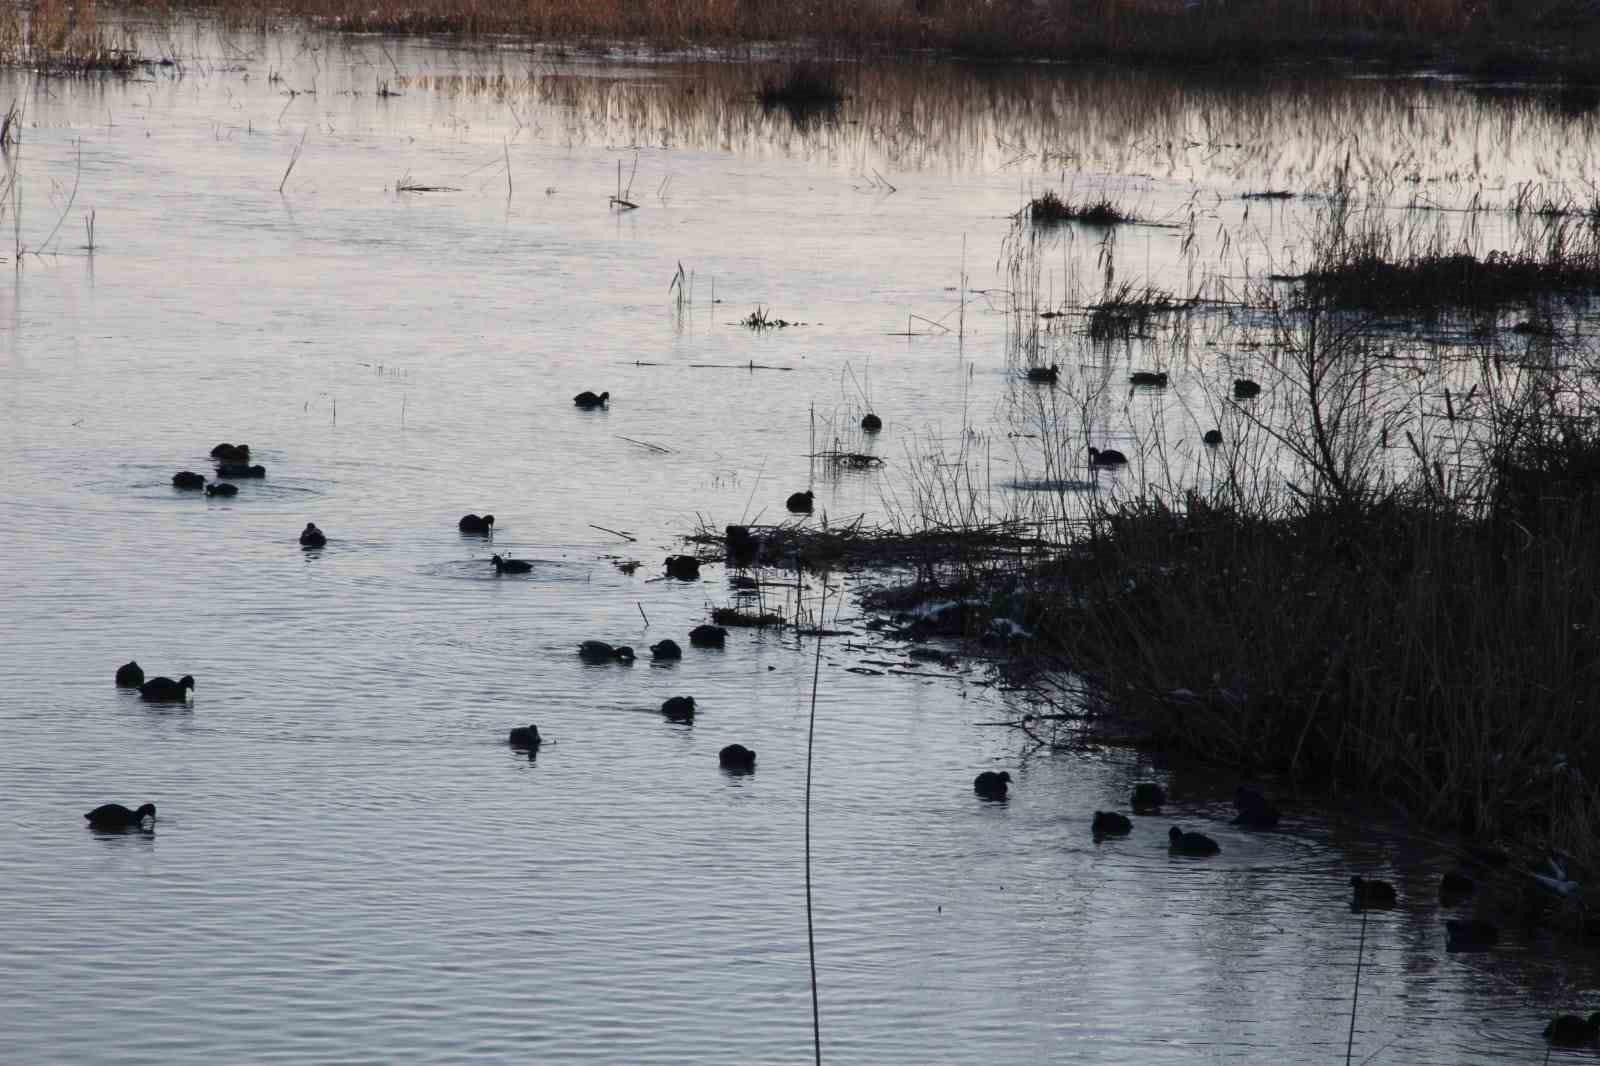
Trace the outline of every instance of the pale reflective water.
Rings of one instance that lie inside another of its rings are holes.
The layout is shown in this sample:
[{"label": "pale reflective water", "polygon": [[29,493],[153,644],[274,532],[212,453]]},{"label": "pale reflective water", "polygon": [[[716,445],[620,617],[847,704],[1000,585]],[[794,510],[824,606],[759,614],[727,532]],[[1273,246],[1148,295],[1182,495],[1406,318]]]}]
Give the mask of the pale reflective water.
[{"label": "pale reflective water", "polygon": [[[129,82],[4,80],[28,116],[17,167],[24,255],[0,300],[0,731],[0,938],[7,962],[0,1045],[16,1062],[801,1061],[810,1057],[800,811],[814,643],[736,632],[723,652],[687,648],[688,629],[731,597],[720,565],[692,584],[653,579],[697,521],[774,520],[787,493],[813,483],[828,518],[915,516],[917,456],[977,431],[992,494],[1026,475],[1005,443],[1015,409],[997,264],[1012,210],[1045,184],[1125,189],[1159,219],[1204,211],[1199,239],[1293,245],[1298,207],[1236,200],[1238,191],[1311,183],[1341,142],[1379,160],[1416,159],[1447,196],[1583,172],[1594,149],[1590,119],[1430,83],[1325,82],[1252,89],[1034,71],[862,70],[841,124],[804,128],[751,107],[744,67],[530,61],[520,53],[291,35],[221,37],[187,27],[162,39],[183,64]],[[1011,732],[984,725],[1016,713],[975,664],[947,672],[870,641],[846,596],[820,672],[814,833],[823,1030],[830,1061],[1328,1062],[1344,1054],[1360,920],[1345,909],[1351,871],[1396,878],[1406,906],[1368,921],[1355,1061],[1436,1063],[1538,1061],[1548,1014],[1586,1008],[1595,973],[1581,947],[1520,918],[1515,890],[1481,905],[1507,925],[1506,946],[1488,955],[1445,955],[1435,884],[1452,860],[1435,845],[1292,806],[1281,832],[1229,828],[1231,781],[1176,778],[1173,809],[1120,841],[1092,842],[1089,817],[1160,771],[1113,753],[1025,755]],[[248,442],[269,473],[226,502],[169,487],[219,440]],[[125,660],[199,681],[191,707],[149,706],[110,683]],[[1122,237],[1131,272],[1173,284],[1191,268],[1174,229]],[[686,646],[679,664],[585,667],[574,652],[585,637],[643,646],[670,635]],[[90,834],[80,813],[107,799],[161,806],[153,835]],[[809,452],[838,441],[888,459],[880,472],[814,480]],[[1203,863],[1169,858],[1164,833],[1173,822],[1214,833],[1224,853]],[[1004,766],[1018,778],[1008,805],[977,802],[971,776]],[[754,777],[724,776],[715,753],[735,740],[759,751]],[[533,720],[550,741],[534,761],[506,748],[506,729]],[[1063,241],[1057,285],[1095,260],[1092,240]],[[733,324],[758,306],[805,325],[756,335]],[[675,693],[700,701],[693,726],[668,724],[655,709]],[[466,511],[497,515],[493,545],[454,530]],[[494,577],[491,550],[536,561],[531,577]],[[693,300],[680,312],[668,287],[680,263],[694,275]],[[307,520],[329,533],[328,548],[307,554],[294,539]],[[875,443],[847,430],[870,407],[886,419]],[[620,162],[638,212],[609,211]],[[611,390],[609,411],[575,411],[579,389]],[[394,193],[402,175],[456,192]],[[94,209],[96,251],[85,254],[82,215]]]}]

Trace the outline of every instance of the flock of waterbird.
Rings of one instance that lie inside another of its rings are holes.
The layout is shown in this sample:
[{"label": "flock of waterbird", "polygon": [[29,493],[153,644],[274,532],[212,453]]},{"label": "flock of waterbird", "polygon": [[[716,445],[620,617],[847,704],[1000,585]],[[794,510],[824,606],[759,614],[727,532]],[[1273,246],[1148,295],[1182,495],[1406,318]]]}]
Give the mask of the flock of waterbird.
[{"label": "flock of waterbird", "polygon": [[[1452,953],[1486,951],[1499,945],[1499,925],[1482,917],[1446,919],[1446,950]],[[1258,790],[1240,784],[1235,791],[1232,825],[1250,830],[1276,830],[1282,816],[1279,808]],[[1584,1017],[1570,1014],[1557,1015],[1546,1027],[1543,1034],[1553,1047],[1600,1047],[1600,1011]],[[1354,875],[1350,876],[1350,906],[1353,913],[1392,909],[1400,904],[1400,895],[1390,882]],[[1572,878],[1571,857],[1552,852],[1542,869],[1525,873],[1535,890],[1558,897],[1572,896],[1581,885]],[[1172,825],[1166,834],[1170,854],[1199,860],[1221,854],[1221,845],[1209,835]],[[1478,894],[1479,882],[1457,868],[1443,872],[1438,885],[1438,901],[1445,909],[1469,904]],[[1096,842],[1131,835],[1135,821],[1119,811],[1096,811],[1090,829]],[[1160,816],[1169,796],[1160,784],[1146,782],[1136,785],[1129,799],[1136,816]],[[1012,778],[1007,771],[984,771],[973,780],[975,795],[988,802],[1007,802]],[[1510,856],[1500,849],[1473,847],[1464,850],[1464,859],[1487,873],[1510,868]]]},{"label": "flock of waterbird", "polygon": [[[1129,458],[1117,449],[1101,449],[1090,446],[1088,450],[1090,467],[1114,467],[1126,465]],[[1129,377],[1129,385],[1142,388],[1165,388],[1169,383],[1169,374],[1165,371],[1133,371]],[[1035,384],[1054,385],[1059,381],[1060,371],[1058,364],[1046,366],[1030,367],[1024,373],[1025,380]],[[1250,379],[1235,379],[1233,383],[1233,397],[1236,401],[1254,399],[1262,393],[1262,385]],[[1209,447],[1219,447],[1225,438],[1219,429],[1213,428],[1202,433],[1202,442]]]},{"label": "flock of waterbird", "polygon": [[[266,478],[265,466],[250,464],[250,445],[222,442],[211,449],[210,456],[217,464],[214,481],[190,469],[177,472],[170,481],[175,488],[226,497],[238,495],[235,479]],[[118,687],[138,689],[141,700],[154,703],[186,703],[192,696],[196,680],[189,674],[178,680],[162,676],[148,678],[135,660],[117,669],[114,682]],[[154,802],[130,808],[118,803],[106,803],[83,815],[91,828],[101,832],[152,831],[157,813]],[[633,648],[592,640],[580,643],[578,656],[588,664],[635,661]],[[751,774],[755,771],[756,751],[734,742],[719,750],[719,765],[733,775]],[[508,743],[515,748],[535,755],[545,741],[536,723],[510,729]],[[691,723],[696,713],[693,696],[673,696],[664,701],[660,711],[669,722]],[[689,632],[691,647],[722,649],[728,632],[722,627],[703,623]],[[665,560],[666,576],[691,581],[699,576],[700,560],[692,555],[672,555]],[[468,513],[456,523],[463,535],[493,536],[495,516]],[[495,554],[490,558],[497,575],[531,573],[534,563]],[[328,545],[327,535],[310,521],[298,536],[301,547],[318,550]],[[677,642],[667,638],[650,647],[652,658],[659,661],[681,660],[684,654]],[[573,398],[575,407],[593,411],[608,406],[610,393],[585,391]],[[812,490],[791,493],[785,507],[794,514],[811,514],[815,504]],[[868,414],[861,425],[874,432],[883,424],[876,414]]]},{"label": "flock of waterbird", "polygon": [[[204,490],[207,496],[234,496],[239,490],[232,480],[266,477],[265,467],[251,464],[248,444],[220,443],[210,453],[218,463],[214,482],[188,469],[173,476],[172,485],[182,490]],[[118,668],[114,681],[119,687],[138,688],[142,700],[158,703],[187,702],[196,686],[194,676],[147,678],[136,661]],[[105,833],[153,829],[157,806],[147,802],[136,808],[108,802],[83,815],[91,828]],[[1549,1023],[1543,1034],[1554,1047],[1600,1046],[1600,1011],[1584,1016],[1562,1014]],[[1485,951],[1499,943],[1499,929],[1493,922],[1479,918],[1446,920],[1446,946],[1449,951]],[[1277,828],[1281,813],[1261,792],[1242,785],[1236,789],[1234,825],[1249,829]],[[1352,911],[1395,908],[1399,897],[1392,883],[1354,876],[1350,877]],[[1221,853],[1221,846],[1212,837],[1173,825],[1168,832],[1168,849],[1173,855],[1204,859]],[[590,640],[580,643],[578,654],[588,664],[635,661],[632,647]],[[1456,906],[1475,895],[1476,881],[1453,869],[1442,875],[1439,899],[1444,906]],[[1012,779],[1008,771],[983,771],[973,781],[974,794],[987,802],[1005,802]],[[1090,828],[1096,840],[1131,835],[1133,820],[1117,811],[1095,811]],[[1168,798],[1160,784],[1138,783],[1130,798],[1134,815],[1159,815]],[[733,775],[751,774],[755,771],[756,752],[736,742],[719,750],[719,766]],[[1534,881],[1560,895],[1575,891],[1578,884],[1568,878],[1564,857],[1551,857],[1548,874],[1532,873]],[[535,756],[545,741],[536,723],[510,729],[508,739],[511,747]],[[674,695],[662,703],[661,714],[669,721],[688,724],[695,719],[695,698]],[[700,560],[693,555],[672,555],[665,560],[666,576],[689,581],[698,577]],[[703,623],[689,632],[690,646],[719,649],[725,647],[726,629]],[[495,516],[468,513],[457,522],[461,534],[493,537]],[[493,553],[491,561],[498,575],[531,573],[534,563]],[[1091,467],[1121,466],[1129,461],[1119,450],[1088,448]],[[808,490],[792,493],[784,503],[791,514],[811,514],[814,507],[814,492]],[[1169,384],[1167,372],[1135,371],[1128,380],[1136,387],[1159,388]],[[606,408],[611,394],[586,391],[573,398],[575,406],[586,411]],[[682,648],[669,638],[650,646],[652,660],[681,660]],[[728,527],[729,552],[745,554],[752,535],[745,526]],[[1053,365],[1027,369],[1025,379],[1036,384],[1056,384],[1060,369]],[[298,539],[304,548],[324,548],[328,537],[309,521]],[[1505,866],[1509,860],[1503,851],[1476,848],[1472,858],[1486,866]],[[1232,393],[1236,400],[1254,399],[1263,391],[1256,381],[1235,379]],[[883,427],[879,415],[870,412],[861,419],[861,429],[874,434]],[[1223,437],[1213,428],[1201,438],[1210,447],[1221,444]]]}]

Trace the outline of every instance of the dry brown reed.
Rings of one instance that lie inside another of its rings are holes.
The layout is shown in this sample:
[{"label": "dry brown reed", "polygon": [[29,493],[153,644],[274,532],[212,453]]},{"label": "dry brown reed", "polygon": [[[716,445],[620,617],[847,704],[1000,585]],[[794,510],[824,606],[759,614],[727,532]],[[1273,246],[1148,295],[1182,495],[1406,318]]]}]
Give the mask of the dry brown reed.
[{"label": "dry brown reed", "polygon": [[[1254,0],[1250,2],[1189,4],[1173,0],[1045,0],[1041,3],[980,0],[891,0],[869,4],[830,0],[812,4],[770,4],[739,0],[594,0],[581,4],[542,0],[203,0],[198,6],[241,25],[262,26],[284,16],[301,17],[341,30],[414,34],[521,35],[543,42],[611,44],[623,40],[670,48],[787,42],[836,54],[936,50],[976,57],[1066,57],[1235,67],[1281,63],[1286,57],[1371,55],[1408,62],[1443,60],[1495,72],[1552,65],[1593,52],[1596,34],[1587,22],[1559,24],[1528,6],[1458,0]],[[169,12],[170,0],[149,0],[130,7]]]},{"label": "dry brown reed", "polygon": [[39,72],[54,75],[101,73],[128,74],[139,68],[141,61],[136,45],[126,34],[114,33],[100,25],[95,5],[74,4],[68,0],[33,0],[27,3],[8,5],[0,14],[0,63],[31,68]]}]

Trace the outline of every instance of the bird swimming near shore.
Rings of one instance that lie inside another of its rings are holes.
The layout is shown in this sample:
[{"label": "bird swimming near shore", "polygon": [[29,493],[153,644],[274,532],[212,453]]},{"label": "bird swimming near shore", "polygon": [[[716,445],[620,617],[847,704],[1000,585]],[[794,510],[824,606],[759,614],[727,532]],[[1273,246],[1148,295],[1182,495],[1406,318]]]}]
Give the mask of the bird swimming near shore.
[{"label": "bird swimming near shore", "polygon": [[1120,451],[1113,449],[1102,450],[1091,446],[1088,449],[1090,457],[1090,466],[1108,466],[1125,465],[1128,461],[1127,457]]},{"label": "bird swimming near shore", "polygon": [[145,675],[143,670],[136,661],[130,661],[117,669],[115,676],[115,683],[117,687],[139,688],[145,683]]},{"label": "bird swimming near shore", "polygon": [[469,513],[461,518],[458,523],[459,532],[470,534],[488,535],[492,533],[495,519],[493,514],[478,515]]},{"label": "bird swimming near shore", "polygon": [[1220,430],[1213,428],[1204,433],[1202,439],[1205,445],[1214,447],[1223,443],[1223,436]]},{"label": "bird swimming near shore", "polygon": [[1279,810],[1267,800],[1263,794],[1240,784],[1235,790],[1235,804],[1238,814],[1233,820],[1233,824],[1253,828],[1272,828],[1278,825],[1281,815]]},{"label": "bird swimming near shore", "polygon": [[491,561],[496,570],[497,574],[504,574],[509,573],[516,574],[532,572],[533,564],[529,561],[503,557],[498,554],[494,554]]},{"label": "bird swimming near shore", "polygon": [[542,738],[536,724],[531,724],[519,727],[513,727],[509,732],[508,742],[512,747],[531,751],[541,746]]},{"label": "bird swimming near shore", "polygon": [[178,682],[168,677],[162,676],[151,678],[140,687],[141,698],[148,702],[182,702],[187,700],[189,693],[195,688],[195,679],[190,675],[184,675]]},{"label": "bird swimming near shore", "polygon": [[1594,1044],[1600,1037],[1600,1012],[1594,1012],[1586,1018],[1575,1015],[1559,1015],[1548,1024],[1543,1032],[1544,1036],[1551,1045],[1563,1047],[1579,1047]]},{"label": "bird swimming near shore", "polygon": [[1147,782],[1137,784],[1132,792],[1131,803],[1135,814],[1142,814],[1158,812],[1165,803],[1167,796],[1166,791],[1158,784]]},{"label": "bird swimming near shore", "polygon": [[699,577],[700,562],[694,555],[674,555],[666,557],[665,564],[665,570],[666,576],[681,580],[693,580]]},{"label": "bird swimming near shore", "polygon": [[1006,800],[1009,786],[1012,779],[1009,772],[983,771],[976,776],[973,783],[974,792],[981,798],[988,800]]},{"label": "bird swimming near shore", "polygon": [[579,656],[585,662],[595,664],[616,661],[627,663],[632,662],[636,656],[630,646],[613,646],[606,642],[595,640],[587,640],[579,644]]},{"label": "bird swimming near shore", "polygon": [[874,413],[869,412],[862,419],[860,425],[862,430],[866,432],[873,433],[879,432],[882,428],[882,421],[880,417]]},{"label": "bird swimming near shore", "polygon": [[693,628],[690,633],[690,641],[692,646],[703,647],[724,648],[728,631],[724,627],[708,624],[703,624]]},{"label": "bird swimming near shore", "polygon": [[197,490],[205,487],[205,479],[202,475],[192,471],[181,471],[174,475],[171,480],[172,484],[179,489]]},{"label": "bird swimming near shore", "polygon": [[1027,369],[1025,375],[1027,381],[1034,383],[1055,383],[1059,376],[1059,368],[1053,364],[1047,367],[1032,367]]},{"label": "bird swimming near shore", "polygon": [[118,803],[106,803],[84,814],[85,818],[91,828],[103,831],[119,831],[143,827],[146,819],[153,823],[156,817],[156,806],[152,803],[145,803],[135,810]]},{"label": "bird swimming near shore", "polygon": [[233,462],[243,462],[248,463],[250,456],[250,447],[246,444],[233,444],[225,442],[218,444],[211,449],[210,456],[215,459]]},{"label": "bird swimming near shore", "polygon": [[589,410],[607,406],[609,399],[609,391],[603,392],[598,395],[591,391],[584,391],[574,397],[574,405],[582,409]]},{"label": "bird swimming near shore", "polygon": [[1397,901],[1397,896],[1394,886],[1390,883],[1378,880],[1365,879],[1356,874],[1349,879],[1352,890],[1352,909],[1358,911],[1368,909],[1383,909],[1395,907]]},{"label": "bird swimming near shore", "polygon": [[673,696],[664,701],[660,708],[661,712],[668,720],[680,722],[692,721],[695,715],[696,706],[694,696]]},{"label": "bird swimming near shore", "polygon": [[1445,921],[1447,937],[1446,950],[1452,952],[1485,950],[1497,944],[1499,939],[1499,928],[1492,922],[1482,919],[1454,919]]},{"label": "bird swimming near shore", "polygon": [[678,660],[682,658],[682,649],[676,642],[668,638],[651,645],[649,649],[653,659],[665,661],[670,660]]},{"label": "bird swimming near shore", "polygon": [[1169,381],[1168,372],[1135,371],[1130,375],[1130,383],[1135,386],[1156,387],[1165,387]]},{"label": "bird swimming near shore", "polygon": [[756,757],[755,751],[741,744],[735,743],[723,747],[719,753],[719,764],[723,769],[736,774],[746,774],[753,773],[755,769]]},{"label": "bird swimming near shore", "polygon": [[786,509],[792,513],[801,514],[809,514],[813,512],[814,504],[814,492],[810,490],[793,493],[786,499]]},{"label": "bird swimming near shore", "polygon": [[309,522],[299,536],[299,543],[305,548],[320,548],[325,546],[327,542],[326,535],[313,523]]},{"label": "bird swimming near shore", "polygon": [[238,463],[225,463],[218,466],[216,476],[220,478],[236,479],[247,478],[264,478],[266,473],[264,466],[258,464],[254,465],[249,465]]},{"label": "bird swimming near shore", "polygon": [[1199,857],[1212,856],[1220,853],[1220,847],[1215,840],[1203,834],[1195,832],[1186,832],[1174,825],[1169,831],[1169,845],[1172,852],[1183,855]]},{"label": "bird swimming near shore", "polygon": [[1236,399],[1250,399],[1259,396],[1262,390],[1262,386],[1253,380],[1247,379],[1235,379],[1233,383],[1233,394]]},{"label": "bird swimming near shore", "polygon": [[1128,835],[1132,829],[1132,823],[1130,819],[1119,813],[1113,812],[1095,811],[1092,822],[1092,833],[1097,836]]},{"label": "bird swimming near shore", "polygon": [[239,491],[237,486],[227,482],[218,482],[205,486],[205,492],[208,497],[232,497],[237,495]]}]

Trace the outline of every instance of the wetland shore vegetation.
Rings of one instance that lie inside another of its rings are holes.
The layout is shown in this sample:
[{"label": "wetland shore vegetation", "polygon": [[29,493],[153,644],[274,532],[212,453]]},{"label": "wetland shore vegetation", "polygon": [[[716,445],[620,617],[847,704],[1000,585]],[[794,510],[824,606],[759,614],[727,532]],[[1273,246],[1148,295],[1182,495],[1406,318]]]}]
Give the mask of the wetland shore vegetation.
[{"label": "wetland shore vegetation", "polygon": [[[569,47],[807,51],[841,57],[918,53],[978,59],[1052,59],[1182,67],[1263,68],[1307,60],[1369,61],[1399,68],[1443,68],[1493,79],[1524,77],[1582,82],[1600,50],[1600,19],[1584,3],[1441,0],[1093,0],[878,0],[872,3],[758,4],[743,0],[665,0],[659,3],[601,0],[577,4],[538,0],[422,0],[415,2],[336,0],[129,0],[117,9],[144,17],[193,12],[215,15],[234,26],[264,28],[293,18],[343,32],[521,38],[545,45]],[[34,0],[0,17],[0,57],[9,62],[64,69],[132,69],[139,53],[98,26],[94,10],[62,0]]]},{"label": "wetland shore vegetation", "polygon": [[[1360,215],[1333,203],[1320,215],[1316,259],[1294,282],[1262,274],[1224,303],[1161,299],[1140,348],[1093,326],[1094,299],[1038,328],[1037,240],[1014,244],[1011,361],[1062,368],[1046,389],[1017,378],[1013,436],[1028,476],[996,496],[973,434],[952,454],[931,440],[914,469],[900,529],[786,528],[762,542],[782,546],[767,565],[888,571],[865,603],[909,641],[961,637],[1008,647],[1014,672],[1060,712],[1032,717],[1025,729],[1046,744],[1121,743],[1387,803],[1426,825],[1468,838],[1557,847],[1594,860],[1600,797],[1600,346],[1590,309],[1600,276],[1566,274],[1567,250],[1592,236],[1551,218],[1528,240],[1527,285],[1501,287],[1501,259],[1459,238],[1460,276],[1427,299],[1360,302],[1321,282],[1348,262]],[[1192,439],[1174,440],[1166,390],[1130,391],[1126,366],[1140,360],[1201,381]],[[1372,273],[1421,273],[1435,238],[1417,232],[1414,243],[1370,247]],[[1089,465],[1087,442],[1105,443],[1107,409],[1119,406],[1129,466],[1107,472]],[[1221,442],[1200,446],[1201,427],[1222,425]],[[1560,326],[1528,331],[1522,319]]]}]

